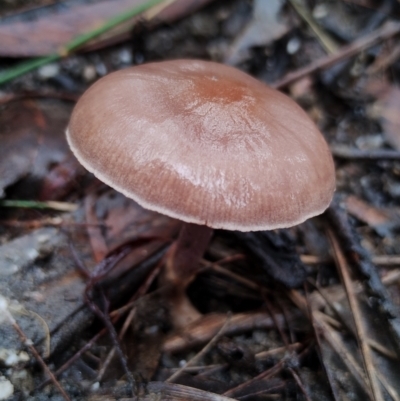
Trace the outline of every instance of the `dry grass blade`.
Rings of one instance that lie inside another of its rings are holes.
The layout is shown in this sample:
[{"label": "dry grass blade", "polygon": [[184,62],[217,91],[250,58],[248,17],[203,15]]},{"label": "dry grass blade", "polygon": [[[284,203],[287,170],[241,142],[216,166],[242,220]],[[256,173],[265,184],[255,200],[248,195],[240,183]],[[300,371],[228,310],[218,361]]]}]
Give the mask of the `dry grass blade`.
[{"label": "dry grass blade", "polygon": [[142,16],[143,19],[149,21],[153,19],[159,15],[163,10],[175,2],[177,1],[175,0],[166,0],[160,4],[158,4],[143,13]]},{"label": "dry grass blade", "polygon": [[374,401],[384,401],[382,394],[376,371],[372,359],[371,350],[366,338],[365,328],[363,323],[360,309],[350,276],[347,262],[340,248],[337,240],[334,234],[331,230],[328,230],[328,235],[332,245],[337,266],[340,272],[352,313],[356,329],[357,337],[363,358],[364,363],[372,393]]},{"label": "dry grass blade", "polygon": [[291,4],[296,11],[301,17],[308,25],[314,33],[321,44],[325,49],[328,53],[332,54],[336,52],[339,48],[337,44],[316,22],[312,16],[298,0],[290,0]]}]

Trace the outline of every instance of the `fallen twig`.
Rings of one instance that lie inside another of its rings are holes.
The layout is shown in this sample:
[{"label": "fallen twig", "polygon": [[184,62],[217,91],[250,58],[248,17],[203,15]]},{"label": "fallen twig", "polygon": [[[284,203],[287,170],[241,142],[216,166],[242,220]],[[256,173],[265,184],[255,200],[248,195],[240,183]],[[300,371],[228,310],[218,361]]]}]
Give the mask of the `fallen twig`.
[{"label": "fallen twig", "polygon": [[271,368],[266,370],[255,377],[229,390],[224,393],[225,396],[232,396],[236,393],[242,390],[246,387],[255,382],[260,380],[264,380],[270,377],[271,377],[281,371],[285,366],[285,360],[281,360]]},{"label": "fallen twig", "polygon": [[[328,380],[333,397],[335,401],[339,401],[340,397],[338,388],[331,371],[329,364],[326,363],[324,357],[323,357],[321,341],[320,331],[318,329],[314,314],[309,301],[308,291],[306,291],[306,296],[307,308],[310,312],[311,316],[311,322],[313,327],[317,345],[317,353],[319,357],[322,367]],[[307,285],[306,288],[307,290]]]},{"label": "fallen twig", "polygon": [[327,214],[332,225],[334,227],[346,255],[352,262],[365,279],[368,292],[370,297],[375,297],[376,303],[379,307],[378,310],[387,321],[390,329],[389,331],[393,337],[394,343],[398,355],[400,355],[400,318],[398,314],[398,309],[393,304],[386,289],[382,283],[376,268],[371,262],[368,253],[362,248],[352,230],[345,213],[340,207],[337,201],[334,201],[329,208]]},{"label": "fallen twig", "polygon": [[296,373],[294,369],[289,367],[288,369],[290,373],[291,373],[293,377],[300,389],[307,401],[311,401],[311,399],[307,392],[307,391],[304,386],[299,375]]},{"label": "fallen twig", "polygon": [[[181,351],[186,348],[199,345],[208,342],[221,328],[225,322],[226,315],[216,314],[209,314],[190,325],[184,332],[177,335],[174,335],[167,339],[163,346],[163,351],[171,353]],[[274,323],[269,314],[259,312],[257,313],[241,313],[232,316],[229,326],[226,331],[227,335],[243,332],[257,328],[270,328],[274,327]],[[284,317],[278,314],[277,318],[280,325],[284,325]]]},{"label": "fallen twig", "polygon": [[181,368],[167,379],[166,382],[172,382],[178,378],[185,370],[187,368],[193,365],[199,361],[220,339],[225,333],[225,329],[229,326],[229,324],[231,317],[229,314],[225,322],[221,328],[216,334],[201,351],[200,351],[192,358]]},{"label": "fallen twig", "polygon": [[276,82],[271,84],[271,86],[277,89],[281,89],[306,76],[313,74],[329,67],[343,60],[354,56],[364,49],[372,46],[379,42],[387,39],[399,33],[400,31],[400,23],[390,21],[370,34],[363,37],[344,47],[334,54],[323,57],[308,65],[293,72],[292,71]]},{"label": "fallen twig", "polygon": [[[134,308],[137,301],[148,289],[151,284],[154,277],[153,273],[150,273],[150,275],[138,290],[134,296],[133,295],[132,301],[122,307],[111,312],[109,315],[113,324],[117,323],[122,316],[130,309]],[[105,327],[101,330],[94,336],[78,351],[56,371],[54,374],[56,377],[62,373],[67,369],[95,344],[96,340],[97,341],[109,331]],[[38,390],[42,388],[49,383],[49,380],[46,380],[38,386]]]},{"label": "fallen twig", "polygon": [[349,272],[347,262],[339,246],[337,239],[331,230],[328,230],[328,236],[331,242],[337,264],[346,292],[352,313],[356,329],[357,337],[362,354],[366,371],[373,396],[375,401],[384,401],[372,359],[371,350],[367,342],[366,337],[364,324],[362,320],[359,304],[355,294]]},{"label": "fallen twig", "polygon": [[[325,317],[329,317],[318,311],[311,309],[312,320],[316,327],[322,331],[324,337],[331,346],[339,355],[349,370],[360,385],[365,390],[368,395],[372,395],[369,388],[365,374],[352,355],[348,351],[342,343],[336,331],[333,330],[327,323]],[[297,290],[293,290],[288,293],[289,297],[296,306],[307,316],[310,314],[306,300]]]},{"label": "fallen twig", "polygon": [[30,351],[46,373],[49,377],[51,381],[56,387],[62,395],[66,401],[71,401],[71,400],[54,375],[40,355],[34,346],[32,340],[28,339],[25,334],[11,314],[8,308],[7,301],[6,299],[0,296],[0,324],[3,318],[4,319],[9,322],[18,334],[20,338],[22,343],[28,347]]},{"label": "fallen twig", "polygon": [[0,207],[28,208],[31,209],[50,209],[65,212],[70,212],[75,211],[78,207],[78,205],[72,203],[55,201],[48,201],[44,202],[25,200],[0,200]]},{"label": "fallen twig", "polygon": [[292,6],[300,16],[308,25],[314,33],[319,41],[328,53],[332,54],[338,51],[338,45],[335,40],[328,35],[316,22],[308,10],[297,0],[289,0]]},{"label": "fallen twig", "polygon": [[340,145],[331,145],[330,148],[332,153],[335,157],[343,159],[356,160],[400,160],[400,152],[395,150],[385,149],[369,151],[365,151]]}]

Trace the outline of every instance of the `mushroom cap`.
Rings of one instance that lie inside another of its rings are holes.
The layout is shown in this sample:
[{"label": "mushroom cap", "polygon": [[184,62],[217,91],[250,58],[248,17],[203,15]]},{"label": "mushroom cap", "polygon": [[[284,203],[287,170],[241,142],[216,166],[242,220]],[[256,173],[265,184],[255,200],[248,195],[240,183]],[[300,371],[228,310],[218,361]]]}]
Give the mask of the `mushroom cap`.
[{"label": "mushroom cap", "polygon": [[146,208],[190,223],[203,224],[215,228],[244,231],[266,230],[292,226],[323,212],[331,201],[335,187],[334,165],[330,151],[321,133],[303,110],[287,96],[234,68],[212,62],[192,60],[176,60],[141,65],[115,72],[99,80],[84,93],[73,111],[67,132],[67,136],[71,149],[82,164],[103,182],[133,199]]}]

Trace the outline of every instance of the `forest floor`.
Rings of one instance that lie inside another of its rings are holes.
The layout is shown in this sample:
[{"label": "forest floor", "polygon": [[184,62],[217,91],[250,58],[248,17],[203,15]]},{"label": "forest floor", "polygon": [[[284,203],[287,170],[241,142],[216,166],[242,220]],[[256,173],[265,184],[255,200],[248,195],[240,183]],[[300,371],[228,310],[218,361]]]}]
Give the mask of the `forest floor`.
[{"label": "forest floor", "polygon": [[[150,2],[143,0],[2,0],[0,12],[0,400],[204,400],[308,400],[400,400],[400,3],[395,0],[164,0],[139,17],[130,18],[108,31],[107,24],[119,15],[129,16],[132,7]],[[307,111],[326,139],[334,157],[337,178],[335,197],[327,212],[292,228],[266,232],[244,233],[217,230],[201,262],[201,270],[186,292],[203,317],[183,329],[173,329],[174,309],[168,302],[168,293],[158,280],[180,226],[178,221],[146,210],[102,183],[82,168],[70,151],[64,134],[74,103],[91,84],[108,73],[141,63],[180,58],[211,60],[231,65],[288,94]],[[73,44],[77,36],[100,28],[100,34]],[[127,255],[114,266],[121,244]]]}]

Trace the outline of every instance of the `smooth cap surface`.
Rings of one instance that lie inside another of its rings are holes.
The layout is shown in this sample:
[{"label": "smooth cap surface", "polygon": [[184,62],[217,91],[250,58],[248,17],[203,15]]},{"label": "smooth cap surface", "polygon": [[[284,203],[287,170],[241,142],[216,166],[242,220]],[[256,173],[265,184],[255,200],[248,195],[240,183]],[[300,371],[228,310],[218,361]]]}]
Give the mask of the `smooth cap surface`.
[{"label": "smooth cap surface", "polygon": [[257,80],[234,68],[211,62],[188,60],[177,60],[142,65],[116,72],[101,79],[85,92],[74,109],[67,132],[69,144],[80,162],[101,180],[145,207],[184,221],[232,230],[249,231],[272,229],[292,226],[324,211],[330,203],[335,187],[335,178],[333,160],[324,138],[305,112],[287,96],[266,86]]}]

